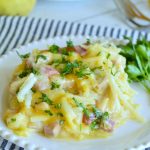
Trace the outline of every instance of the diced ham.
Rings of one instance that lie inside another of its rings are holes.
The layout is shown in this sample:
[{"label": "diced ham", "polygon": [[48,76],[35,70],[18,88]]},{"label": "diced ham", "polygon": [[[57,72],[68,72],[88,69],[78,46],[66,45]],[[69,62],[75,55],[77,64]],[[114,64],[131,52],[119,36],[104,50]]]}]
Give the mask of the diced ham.
[{"label": "diced ham", "polygon": [[60,124],[57,122],[55,122],[48,125],[45,125],[43,129],[44,129],[44,134],[47,136],[52,136],[56,137],[60,132],[61,128]]},{"label": "diced ham", "polygon": [[29,128],[34,129],[36,131],[42,131],[42,122],[30,122],[29,124]]},{"label": "diced ham", "polygon": [[43,75],[43,76],[40,77],[37,81],[34,86],[35,89],[41,91],[49,88],[49,81],[48,77]]},{"label": "diced ham", "polygon": [[115,124],[115,122],[110,119],[109,119],[105,121],[103,125],[100,125],[100,129],[101,129],[107,132],[112,132],[114,128]]},{"label": "diced ham", "polygon": [[41,68],[40,70],[41,74],[48,76],[46,77],[51,77],[53,75],[58,75],[60,73],[58,71],[50,66],[47,65],[42,67]]},{"label": "diced ham", "polygon": [[84,48],[80,46],[75,46],[74,48],[76,52],[82,56],[85,56],[87,54],[87,50]]},{"label": "diced ham", "polygon": [[85,123],[87,125],[91,124],[95,119],[95,117],[94,113],[92,113],[88,116],[84,114],[83,116],[83,120],[82,118],[83,123]]},{"label": "diced ham", "polygon": [[49,88],[49,86],[48,82],[46,83],[42,81],[38,81],[35,85],[35,89],[39,90],[40,91],[44,90],[48,88]]},{"label": "diced ham", "polygon": [[30,56],[27,60],[26,58],[26,64],[27,68],[32,68],[34,65],[34,58]]}]

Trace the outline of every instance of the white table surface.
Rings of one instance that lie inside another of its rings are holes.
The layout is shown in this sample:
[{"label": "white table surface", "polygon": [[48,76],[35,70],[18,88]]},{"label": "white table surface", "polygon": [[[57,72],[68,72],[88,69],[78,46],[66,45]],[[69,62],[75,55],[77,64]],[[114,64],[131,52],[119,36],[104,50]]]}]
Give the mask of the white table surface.
[{"label": "white table surface", "polygon": [[37,0],[37,3],[35,7],[31,13],[30,16],[46,18],[54,19],[58,19],[70,21],[86,23],[91,24],[100,25],[124,27],[129,28],[124,22],[121,18],[117,9],[115,5],[113,0],[77,0],[70,2],[66,0],[67,1],[52,0],[54,1],[48,0]]}]

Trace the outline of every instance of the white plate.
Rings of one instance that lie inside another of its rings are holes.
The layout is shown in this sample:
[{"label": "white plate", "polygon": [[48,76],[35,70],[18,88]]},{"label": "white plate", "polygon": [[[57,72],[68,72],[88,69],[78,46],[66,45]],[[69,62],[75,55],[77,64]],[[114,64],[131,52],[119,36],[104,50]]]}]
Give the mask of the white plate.
[{"label": "white plate", "polygon": [[112,150],[135,149],[143,149],[146,147],[150,147],[150,96],[140,87],[136,84],[132,85],[135,90],[137,91],[137,95],[135,97],[136,103],[140,104],[141,106],[139,110],[140,114],[144,116],[146,120],[146,122],[142,124],[137,123],[129,121],[124,125],[116,130],[112,136],[106,139],[88,140],[83,141],[79,142],[75,141],[70,141],[50,139],[44,137],[36,134],[30,136],[26,138],[19,137],[13,134],[5,125],[3,121],[3,114],[8,103],[7,99],[8,93],[7,87],[11,77],[12,72],[17,65],[21,62],[17,55],[15,51],[17,50],[21,53],[25,53],[30,52],[34,49],[46,49],[48,45],[53,44],[57,44],[61,46],[64,46],[67,40],[70,39],[76,44],[80,43],[85,42],[85,37],[64,37],[60,38],[56,38],[32,43],[14,50],[5,55],[0,58],[0,98],[1,96],[0,103],[0,135],[5,138],[21,146],[26,148],[25,149],[36,150],[38,149],[57,150]]}]

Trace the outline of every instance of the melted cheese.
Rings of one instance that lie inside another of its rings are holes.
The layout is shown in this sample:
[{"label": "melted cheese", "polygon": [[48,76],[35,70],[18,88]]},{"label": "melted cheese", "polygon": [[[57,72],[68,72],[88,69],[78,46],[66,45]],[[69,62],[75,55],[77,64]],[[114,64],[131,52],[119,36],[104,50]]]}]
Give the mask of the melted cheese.
[{"label": "melted cheese", "polygon": [[[48,50],[42,51],[34,50],[30,57],[24,60],[15,70],[13,79],[10,85],[10,93],[11,97],[10,104],[10,108],[6,111],[5,118],[7,126],[13,130],[17,134],[21,136],[26,136],[31,132],[43,132],[43,128],[48,125],[55,123],[60,123],[61,131],[57,136],[59,138],[72,138],[77,139],[98,138],[103,138],[109,136],[111,133],[105,131],[100,129],[95,130],[91,130],[90,125],[86,124],[83,120],[85,114],[81,105],[92,112],[91,107],[96,107],[102,112],[108,112],[110,119],[115,122],[115,127],[119,126],[129,119],[140,121],[144,119],[136,113],[135,104],[131,102],[134,92],[129,85],[127,75],[124,70],[125,66],[125,59],[119,54],[120,50],[112,43],[105,42],[103,43],[94,43],[90,45],[86,45],[87,54],[81,57],[80,54],[74,52],[70,55],[62,55],[58,53],[52,53]],[[78,73],[84,73],[78,67],[70,68],[72,69],[69,74],[61,75],[62,70],[68,62],[73,63],[76,61],[82,62],[82,67],[91,73],[79,77],[76,73],[76,71],[81,71]],[[28,73],[24,78],[20,79],[18,75],[27,69],[27,60],[30,60],[30,64],[39,74]],[[44,86],[45,82],[50,85],[43,90],[37,89],[34,83]],[[47,66],[52,68],[50,68],[41,73],[41,69]],[[52,71],[55,69],[61,74],[54,74],[48,71]],[[36,59],[38,55],[44,55],[44,60],[41,56],[37,61]],[[73,97],[77,100],[80,106],[79,106],[73,101]],[[67,62],[62,62],[63,58]]]}]

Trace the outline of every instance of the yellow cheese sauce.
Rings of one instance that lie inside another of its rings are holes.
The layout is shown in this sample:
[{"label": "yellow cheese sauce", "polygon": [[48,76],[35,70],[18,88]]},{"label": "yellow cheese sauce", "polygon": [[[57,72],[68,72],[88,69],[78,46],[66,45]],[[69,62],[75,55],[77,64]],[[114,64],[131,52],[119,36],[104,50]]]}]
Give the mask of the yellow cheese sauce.
[{"label": "yellow cheese sauce", "polygon": [[105,138],[111,135],[117,127],[129,120],[133,120],[141,122],[143,119],[137,112],[137,106],[133,101],[134,91],[130,86],[128,82],[128,77],[124,70],[126,64],[125,58],[119,54],[120,50],[113,43],[103,42],[96,42],[85,44],[78,46],[74,46],[71,41],[68,41],[66,47],[62,48],[56,45],[50,46],[48,50],[34,50],[31,54],[19,55],[23,62],[15,69],[10,86],[9,94],[10,96],[8,109],[6,111],[4,119],[7,126],[14,131],[14,133],[20,136],[29,136],[31,133],[36,132],[44,136],[54,138],[60,138],[80,140],[92,138]]}]

